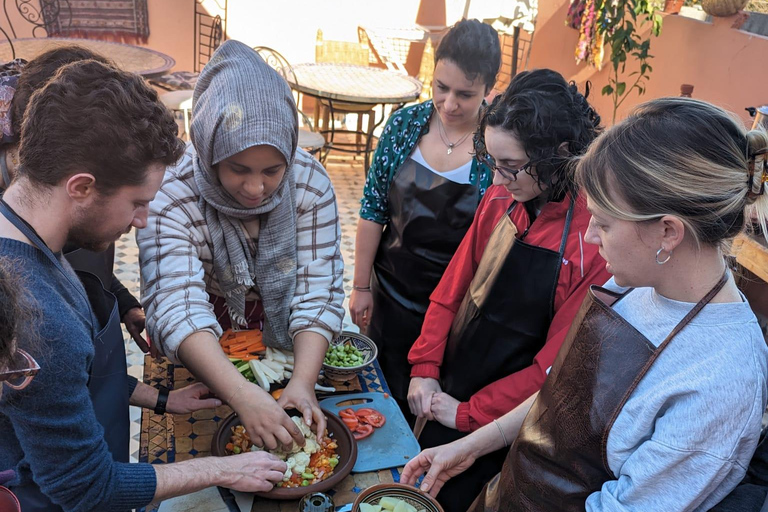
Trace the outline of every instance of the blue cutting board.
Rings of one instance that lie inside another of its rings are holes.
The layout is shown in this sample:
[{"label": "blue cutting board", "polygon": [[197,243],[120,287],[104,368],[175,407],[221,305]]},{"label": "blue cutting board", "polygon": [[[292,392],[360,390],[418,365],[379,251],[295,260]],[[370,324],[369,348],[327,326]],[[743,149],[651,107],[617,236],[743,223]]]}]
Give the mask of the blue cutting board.
[{"label": "blue cutting board", "polygon": [[[351,408],[355,410],[362,408],[372,408],[382,413],[386,418],[386,423],[381,427],[374,430],[373,434],[357,442],[358,452],[357,460],[352,471],[356,473],[366,472],[402,466],[418,454],[421,450],[419,445],[395,400],[381,393],[373,392],[340,395],[319,401],[321,407],[338,416],[340,410]],[[344,404],[352,400],[363,400],[367,402],[353,405]]]}]

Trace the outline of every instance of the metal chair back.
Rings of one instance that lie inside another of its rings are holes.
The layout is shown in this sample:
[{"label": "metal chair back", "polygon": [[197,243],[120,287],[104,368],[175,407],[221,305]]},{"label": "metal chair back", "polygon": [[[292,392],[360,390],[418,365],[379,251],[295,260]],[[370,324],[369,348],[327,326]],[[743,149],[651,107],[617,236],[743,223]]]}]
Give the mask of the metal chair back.
[{"label": "metal chair back", "polygon": [[203,0],[195,0],[194,35],[194,71],[199,73],[212,56],[216,50],[226,38],[227,0],[216,0],[215,3],[218,13],[210,12],[203,7]]},{"label": "metal chair back", "polygon": [[[3,12],[5,19],[5,27],[0,26],[0,30],[5,38],[11,41],[11,48],[15,59],[15,51],[11,40],[28,35],[21,32],[17,33],[17,27],[13,23],[23,21],[31,25],[31,37],[47,37],[71,26],[72,18],[71,6],[69,0],[12,0],[3,0]],[[12,4],[9,10],[9,3]]]}]

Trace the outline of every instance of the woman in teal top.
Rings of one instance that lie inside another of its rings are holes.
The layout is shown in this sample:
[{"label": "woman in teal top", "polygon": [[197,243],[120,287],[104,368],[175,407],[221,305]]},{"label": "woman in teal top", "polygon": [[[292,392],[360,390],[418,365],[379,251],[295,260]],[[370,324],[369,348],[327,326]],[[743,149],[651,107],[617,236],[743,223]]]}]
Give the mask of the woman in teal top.
[{"label": "woman in teal top", "polygon": [[395,112],[389,119],[380,138],[366,182],[356,237],[354,287],[350,300],[350,310],[353,322],[366,331],[379,347],[379,360],[391,391],[406,416],[411,417],[406,400],[410,376],[407,354],[420,332],[429,297],[470,225],[479,202],[492,180],[492,172],[474,157],[473,134],[477,131],[483,100],[493,87],[500,64],[500,46],[498,36],[493,28],[476,20],[462,20],[449,30],[436,50],[432,100]]}]

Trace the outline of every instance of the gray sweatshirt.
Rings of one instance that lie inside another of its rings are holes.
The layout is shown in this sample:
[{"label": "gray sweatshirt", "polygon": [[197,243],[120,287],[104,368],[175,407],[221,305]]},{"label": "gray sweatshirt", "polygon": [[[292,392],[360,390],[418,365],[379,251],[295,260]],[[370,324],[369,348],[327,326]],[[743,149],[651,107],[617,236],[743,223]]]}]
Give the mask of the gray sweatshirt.
[{"label": "gray sweatshirt", "polygon": [[[706,511],[723,499],[743,478],[759,437],[762,414],[766,407],[768,368],[768,350],[754,314],[744,298],[744,302],[709,304],[673,339],[636,388],[621,411],[608,437],[607,458],[616,479],[607,481],[599,491],[590,495],[586,502],[586,511],[638,511],[649,512]],[[615,310],[657,346],[694,305],[664,298],[649,288],[640,288],[633,291],[615,306]],[[604,287],[621,292],[612,279]]]}]

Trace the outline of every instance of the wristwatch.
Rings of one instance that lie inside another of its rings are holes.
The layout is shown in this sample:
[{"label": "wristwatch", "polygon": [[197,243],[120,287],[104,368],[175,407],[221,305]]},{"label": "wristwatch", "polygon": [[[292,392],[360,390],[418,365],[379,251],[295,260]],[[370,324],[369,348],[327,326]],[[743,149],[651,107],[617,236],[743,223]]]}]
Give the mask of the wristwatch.
[{"label": "wristwatch", "polygon": [[170,391],[167,387],[160,385],[158,387],[158,395],[157,402],[154,408],[154,414],[165,414]]}]

